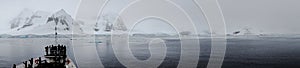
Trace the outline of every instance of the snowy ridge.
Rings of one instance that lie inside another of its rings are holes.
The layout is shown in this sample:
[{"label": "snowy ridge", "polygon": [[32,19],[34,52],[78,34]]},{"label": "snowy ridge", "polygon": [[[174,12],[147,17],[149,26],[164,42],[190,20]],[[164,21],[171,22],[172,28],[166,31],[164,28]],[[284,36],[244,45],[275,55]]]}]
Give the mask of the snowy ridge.
[{"label": "snowy ridge", "polygon": [[[55,30],[55,26],[59,27],[57,29],[58,34],[80,34],[82,33],[82,29],[80,28],[80,24],[76,23],[72,17],[66,11],[62,9],[52,14],[46,12],[40,11],[38,11],[34,12],[27,9],[26,9],[20,13],[19,16],[14,19],[10,22],[11,24],[11,32],[6,33],[12,35],[29,35],[27,34],[41,35],[54,34]],[[74,26],[76,26],[76,28],[71,28]],[[73,30],[78,30],[80,31],[75,31],[73,32]],[[78,33],[73,33],[75,32],[77,32]]]},{"label": "snowy ridge", "polygon": [[11,27],[11,29],[18,28],[19,28],[23,25],[30,22],[28,21],[31,19],[31,15],[32,17],[34,12],[28,9],[24,9],[17,17],[10,21]]}]

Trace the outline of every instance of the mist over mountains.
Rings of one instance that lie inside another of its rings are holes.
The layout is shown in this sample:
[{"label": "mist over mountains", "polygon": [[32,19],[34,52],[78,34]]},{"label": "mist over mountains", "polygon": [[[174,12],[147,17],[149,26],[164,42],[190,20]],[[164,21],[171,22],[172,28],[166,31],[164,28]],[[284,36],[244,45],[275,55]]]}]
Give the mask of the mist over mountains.
[{"label": "mist over mountains", "polygon": [[[60,34],[79,34],[84,32],[82,31],[75,31],[73,32],[73,30],[81,30],[80,26],[66,11],[62,9],[52,14],[48,12],[42,11],[35,11],[35,12],[28,9],[24,9],[17,17],[10,21],[10,27],[11,31],[6,34],[17,35],[32,34],[41,35],[50,34],[54,34],[55,30],[55,26],[59,27],[57,29]],[[74,27],[79,27],[77,28],[72,28]],[[78,33],[73,33],[75,32],[77,32]]]},{"label": "mist over mountains", "polygon": [[20,14],[10,21],[10,28],[9,32],[8,32],[4,34],[13,35],[26,35],[30,34],[35,35],[41,35],[54,34],[55,32],[55,27],[56,25],[58,34],[85,34],[104,33],[105,31],[109,32],[111,30],[120,30],[125,31],[128,29],[127,28],[124,24],[121,19],[118,19],[115,25],[113,27],[112,23],[114,20],[116,16],[114,15],[106,15],[104,19],[99,20],[99,21],[92,24],[83,22],[78,20],[74,20],[72,16],[69,14],[63,9],[62,9],[51,14],[51,13],[43,11],[33,11],[29,9],[24,9],[24,10],[20,12]]},{"label": "mist over mountains", "polygon": [[[109,32],[112,30],[116,30],[127,31],[128,29],[122,20],[122,18],[118,19],[114,18],[118,16],[119,15],[112,14],[108,14],[101,17],[100,17],[98,21],[94,23],[87,23],[73,19],[73,17],[67,12],[63,9],[57,11],[52,13],[51,12],[41,11],[35,11],[28,9],[24,9],[24,10],[20,12],[20,14],[10,21],[10,28],[9,32],[2,34],[1,36],[5,37],[12,36],[16,36],[16,35],[24,37],[36,36],[39,37],[54,37],[55,29],[55,27],[57,27],[57,31],[59,35],[62,35],[59,37],[67,37],[63,35],[71,35],[69,34],[75,35],[96,34],[110,34]],[[231,33],[227,33],[227,36],[237,36],[250,35],[264,36],[268,35],[263,33],[262,31],[253,30],[253,29],[249,27],[245,27],[245,28],[238,29],[235,31]],[[157,35],[167,36],[172,35],[177,35],[175,34],[161,33],[149,34],[138,29],[134,31],[137,31],[135,35]],[[214,35],[214,32],[207,31],[203,31],[195,35],[207,36]],[[114,26],[113,23],[116,19],[116,23]],[[276,34],[268,34],[273,36]]]}]

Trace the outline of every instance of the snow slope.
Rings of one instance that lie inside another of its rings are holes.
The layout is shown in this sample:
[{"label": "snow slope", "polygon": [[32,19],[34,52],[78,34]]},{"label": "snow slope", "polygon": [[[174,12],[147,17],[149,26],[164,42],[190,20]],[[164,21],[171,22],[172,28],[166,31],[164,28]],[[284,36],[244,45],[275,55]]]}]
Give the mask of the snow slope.
[{"label": "snow slope", "polygon": [[[55,32],[55,26],[57,26],[57,30],[58,34],[79,34],[83,33],[82,29],[80,28],[80,24],[79,24],[76,22],[74,20],[66,11],[62,9],[52,14],[45,12],[41,11],[37,11],[35,12],[25,9],[27,10],[22,11],[21,14],[10,22],[11,24],[11,31],[6,34],[17,35],[33,34],[37,35],[54,34]],[[77,33],[74,33],[75,32]]]}]

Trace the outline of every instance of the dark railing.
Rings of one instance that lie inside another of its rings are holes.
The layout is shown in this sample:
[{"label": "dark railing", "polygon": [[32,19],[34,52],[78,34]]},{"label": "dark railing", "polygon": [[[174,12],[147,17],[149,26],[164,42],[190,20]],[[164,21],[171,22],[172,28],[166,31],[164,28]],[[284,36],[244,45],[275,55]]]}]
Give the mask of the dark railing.
[{"label": "dark railing", "polygon": [[[25,61],[21,63],[24,64],[25,68],[65,68],[65,65],[67,61],[66,48],[66,46],[58,44],[59,45],[54,45],[46,46],[45,49],[45,53],[44,57],[47,59],[42,60],[42,59],[40,56],[38,59],[34,60],[33,58],[29,59],[29,64],[28,61]],[[18,66],[15,64],[14,63],[12,68],[16,68]],[[33,66],[35,62],[36,66]],[[49,61],[50,60],[52,61]]]}]

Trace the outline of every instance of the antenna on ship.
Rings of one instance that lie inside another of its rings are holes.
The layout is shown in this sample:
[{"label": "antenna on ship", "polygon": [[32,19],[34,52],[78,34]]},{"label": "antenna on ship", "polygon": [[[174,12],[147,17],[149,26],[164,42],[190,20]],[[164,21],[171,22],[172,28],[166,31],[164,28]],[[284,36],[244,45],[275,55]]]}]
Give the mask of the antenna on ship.
[{"label": "antenna on ship", "polygon": [[[58,21],[55,21],[55,25],[56,23],[55,28],[55,44],[58,44],[57,39],[57,35],[58,35],[57,31],[58,27],[57,29]],[[56,18],[55,18],[56,20],[58,19]]]}]

